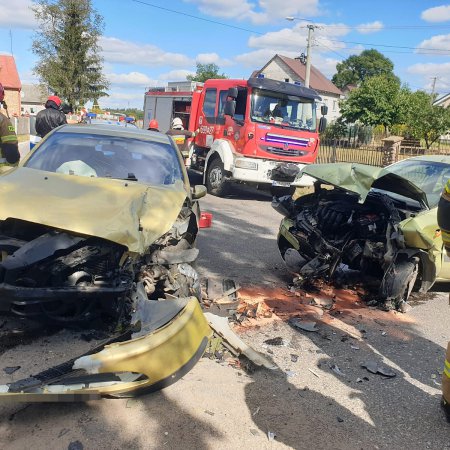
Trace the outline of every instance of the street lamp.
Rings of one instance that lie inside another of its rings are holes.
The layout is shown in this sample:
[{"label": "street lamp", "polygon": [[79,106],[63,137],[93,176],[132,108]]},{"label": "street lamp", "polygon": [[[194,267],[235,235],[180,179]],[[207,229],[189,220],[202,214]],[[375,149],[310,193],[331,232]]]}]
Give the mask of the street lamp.
[{"label": "street lamp", "polygon": [[[305,81],[305,87],[309,88],[310,82],[311,60],[311,47],[312,33],[316,27],[316,26],[312,24],[308,24],[307,26],[308,30],[307,45],[306,68]],[[286,16],[286,20],[290,21],[299,20],[307,20],[291,16]]]}]

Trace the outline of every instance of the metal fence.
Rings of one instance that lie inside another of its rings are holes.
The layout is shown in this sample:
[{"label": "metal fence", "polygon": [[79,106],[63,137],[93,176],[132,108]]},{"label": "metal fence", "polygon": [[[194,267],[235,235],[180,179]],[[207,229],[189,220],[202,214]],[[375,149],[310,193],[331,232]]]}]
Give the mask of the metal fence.
[{"label": "metal fence", "polygon": [[319,163],[348,162],[352,162],[377,166],[381,166],[383,158],[383,146],[374,144],[360,144],[346,140],[329,139],[321,140],[317,161]]},{"label": "metal fence", "polygon": [[[384,150],[381,142],[368,144],[364,144],[346,139],[341,140],[335,139],[322,139],[320,145],[317,159],[317,163],[352,162],[377,166],[382,166]],[[450,142],[437,141],[428,150],[421,142],[420,146],[406,144],[400,146],[400,150],[397,155],[397,162],[410,157],[422,155],[450,155]]]}]

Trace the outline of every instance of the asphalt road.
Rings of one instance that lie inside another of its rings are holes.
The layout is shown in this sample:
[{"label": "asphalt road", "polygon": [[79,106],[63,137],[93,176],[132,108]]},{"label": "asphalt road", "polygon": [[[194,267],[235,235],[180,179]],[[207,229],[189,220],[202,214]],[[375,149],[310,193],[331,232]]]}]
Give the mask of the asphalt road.
[{"label": "asphalt road", "polygon": [[[298,332],[280,320],[242,332],[243,339],[275,361],[279,368],[273,371],[261,370],[250,373],[204,358],[183,379],[161,392],[132,400],[106,400],[81,404],[0,405],[0,449],[64,449],[77,443],[73,448],[96,449],[268,449],[283,448],[306,449],[450,449],[450,426],[445,422],[440,409],[440,373],[443,367],[444,347],[450,336],[448,295],[428,295],[408,314],[386,313],[360,305],[357,310],[343,308],[318,324],[319,333]],[[218,280],[231,277],[244,287],[252,286],[258,294],[269,296],[279,288],[285,288],[291,278],[284,268],[276,246],[276,235],[281,216],[270,207],[271,196],[258,191],[238,187],[230,197],[222,199],[208,196],[201,200],[202,209],[213,214],[212,228],[200,230],[198,244],[200,251],[198,269],[202,277]],[[28,367],[38,367],[64,351],[65,334],[59,334],[45,339],[60,346],[50,352],[48,344],[25,344],[0,356],[0,368],[16,364],[17,352],[22,351]],[[389,379],[368,372],[360,365],[368,360],[385,363],[397,376]],[[263,341],[275,337],[282,337],[284,346],[268,346]],[[268,431],[276,434],[275,440],[269,440]]]}]

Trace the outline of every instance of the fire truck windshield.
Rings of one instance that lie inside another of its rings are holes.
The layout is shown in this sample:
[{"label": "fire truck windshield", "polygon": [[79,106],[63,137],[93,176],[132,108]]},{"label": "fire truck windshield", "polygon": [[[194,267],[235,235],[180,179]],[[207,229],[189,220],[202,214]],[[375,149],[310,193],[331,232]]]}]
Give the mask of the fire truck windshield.
[{"label": "fire truck windshield", "polygon": [[291,128],[312,131],[316,131],[316,117],[315,104],[313,100],[279,92],[263,90],[254,88],[251,99],[251,120],[255,122],[267,123],[284,128]]}]

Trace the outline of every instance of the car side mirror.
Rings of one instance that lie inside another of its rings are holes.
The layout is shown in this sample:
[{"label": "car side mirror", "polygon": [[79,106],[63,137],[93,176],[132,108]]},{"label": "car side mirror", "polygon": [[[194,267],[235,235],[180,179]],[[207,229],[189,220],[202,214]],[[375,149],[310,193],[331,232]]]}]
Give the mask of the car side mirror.
[{"label": "car side mirror", "polygon": [[327,124],[327,119],[325,117],[321,117],[319,121],[319,125],[318,129],[319,133],[321,133],[325,131]]},{"label": "car side mirror", "polygon": [[236,101],[234,100],[227,100],[227,101],[224,106],[224,115],[231,116],[232,118],[235,114],[236,106]]},{"label": "car side mirror", "polygon": [[324,105],[322,105],[321,108],[321,112],[322,116],[323,116],[327,115],[328,111],[328,106]]},{"label": "car side mirror", "polygon": [[232,87],[228,89],[228,91],[227,96],[232,98],[235,99],[236,99],[238,95],[238,91],[237,87]]},{"label": "car side mirror", "polygon": [[207,194],[207,188],[203,185],[196,185],[191,188],[192,194],[192,198],[193,200],[197,200],[203,197]]}]

